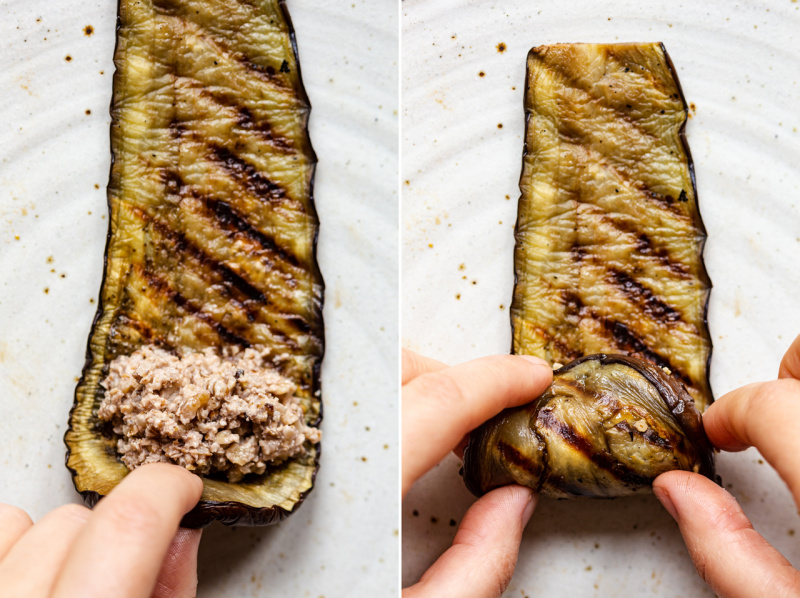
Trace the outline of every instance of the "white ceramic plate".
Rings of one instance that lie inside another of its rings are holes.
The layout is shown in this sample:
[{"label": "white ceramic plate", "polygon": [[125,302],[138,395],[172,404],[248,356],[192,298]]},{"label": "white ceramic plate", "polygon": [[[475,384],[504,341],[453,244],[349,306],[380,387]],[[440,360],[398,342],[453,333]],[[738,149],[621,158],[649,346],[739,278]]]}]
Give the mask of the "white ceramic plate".
[{"label": "white ceramic plate", "polygon": [[[676,66],[687,100],[697,107],[686,129],[696,168],[700,207],[709,236],[704,258],[714,285],[708,318],[714,346],[711,380],[716,397],[747,382],[774,378],[782,355],[800,329],[797,291],[800,287],[800,109],[800,5],[795,1],[734,3],[723,1],[655,3],[588,0],[490,3],[459,0],[407,0],[403,1],[402,118],[403,344],[449,363],[510,350],[509,304],[513,285],[513,235],[523,139],[522,95],[526,53],[533,46],[558,42],[663,41]],[[617,501],[561,502],[542,500],[524,536],[518,568],[507,596],[712,595],[695,573],[674,523],[652,496]],[[474,500],[459,481],[457,460],[452,456],[419,483],[403,503],[403,584],[411,584],[448,545],[465,510]],[[794,563],[800,565],[800,546],[794,536],[800,525],[791,497],[777,475],[753,451],[719,456],[718,471],[759,531]]]},{"label": "white ceramic plate", "polygon": [[[290,0],[305,85],[313,106],[309,132],[319,160],[315,193],[321,224],[318,255],[327,290],[324,314],[327,348],[323,369],[324,448],[315,489],[295,515],[279,525],[261,529],[211,527],[205,531],[200,557],[200,596],[292,596],[389,595],[397,584],[397,261],[397,7],[395,2]],[[20,505],[37,518],[59,504],[79,501],[63,463],[65,448],[62,441],[100,286],[107,222],[105,192],[109,166],[109,117],[116,10],[116,1],[73,3],[42,0],[9,0],[0,5],[1,72],[0,97],[4,125],[0,128],[0,401],[0,501]]]}]

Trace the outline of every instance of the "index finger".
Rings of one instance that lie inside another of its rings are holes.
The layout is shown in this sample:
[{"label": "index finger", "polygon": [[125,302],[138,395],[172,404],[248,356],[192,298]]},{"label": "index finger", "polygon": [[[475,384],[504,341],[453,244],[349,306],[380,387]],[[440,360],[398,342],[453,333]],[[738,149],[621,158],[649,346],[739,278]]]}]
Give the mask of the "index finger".
[{"label": "index finger", "polygon": [[82,532],[78,537],[57,581],[53,595],[59,597],[74,596],[99,597],[116,596],[128,598],[150,596],[165,555],[175,535],[182,516],[196,504],[202,492],[202,480],[179,466],[158,463],[144,466],[133,471],[106,497],[99,502]]},{"label": "index finger", "polygon": [[791,378],[800,379],[800,335],[798,335],[784,356],[780,364],[778,378]]},{"label": "index finger", "polygon": [[403,348],[401,361],[402,365],[402,383],[403,385],[420,375],[431,372],[438,371],[449,366],[437,360],[422,355],[407,349]]},{"label": "index finger", "polygon": [[545,361],[534,357],[503,355],[482,358],[418,376],[403,386],[402,407],[402,477],[404,494],[418,478],[442,459],[469,432],[505,408],[530,402],[542,393],[552,381],[552,369]]},{"label": "index finger", "polygon": [[751,384],[730,392],[713,403],[703,416],[703,423],[708,437],[713,445],[724,450],[737,451],[754,445],[788,485],[798,505],[800,505],[800,436],[797,432],[797,423],[800,419],[800,379],[786,378],[767,382]]}]

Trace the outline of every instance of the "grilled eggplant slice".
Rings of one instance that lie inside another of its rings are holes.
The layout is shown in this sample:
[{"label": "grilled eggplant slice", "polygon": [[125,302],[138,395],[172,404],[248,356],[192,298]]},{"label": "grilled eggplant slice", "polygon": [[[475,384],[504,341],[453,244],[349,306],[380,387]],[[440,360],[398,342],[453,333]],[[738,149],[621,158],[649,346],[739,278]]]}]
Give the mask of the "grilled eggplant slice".
[{"label": "grilled eggplant slice", "polygon": [[552,385],[535,401],[522,407],[506,410],[473,432],[464,453],[463,477],[469,490],[479,496],[497,487],[515,483],[530,487],[543,495],[558,498],[585,497],[617,497],[649,489],[658,474],[677,469],[698,472],[714,480],[713,450],[704,432],[700,414],[684,386],[657,366],[635,357],[598,354],[579,359],[555,371]]},{"label": "grilled eggplant slice", "polygon": [[515,263],[516,282],[511,310],[514,353],[539,356],[555,364],[595,353],[628,353],[669,369],[687,388],[701,413],[713,401],[708,376],[711,342],[705,318],[711,285],[701,257],[706,236],[698,208],[692,161],[684,134],[688,111],[675,71],[663,45],[658,43],[604,44],[562,44],[533,48],[528,55],[525,101],[526,133],[516,234]]},{"label": "grilled eggplant slice", "polygon": [[[321,418],[320,367],[323,351],[322,299],[324,285],[314,256],[318,224],[312,194],[316,159],[307,134],[309,103],[301,81],[293,30],[283,0],[240,2],[229,0],[120,0],[112,107],[112,166],[108,191],[110,222],[101,299],[88,344],[87,362],[78,386],[66,436],[67,462],[76,487],[90,505],[106,494],[129,472],[115,456],[115,441],[98,422],[97,411],[104,390],[100,385],[111,360],[150,343],[172,350],[201,350],[210,346],[266,346],[279,358],[274,365],[297,385],[307,423],[318,426]],[[310,445],[306,453],[267,470],[266,474],[237,483],[205,478],[201,502],[182,522],[196,528],[217,520],[227,524],[262,525],[277,521],[294,511],[312,488],[318,465],[319,447]]]}]

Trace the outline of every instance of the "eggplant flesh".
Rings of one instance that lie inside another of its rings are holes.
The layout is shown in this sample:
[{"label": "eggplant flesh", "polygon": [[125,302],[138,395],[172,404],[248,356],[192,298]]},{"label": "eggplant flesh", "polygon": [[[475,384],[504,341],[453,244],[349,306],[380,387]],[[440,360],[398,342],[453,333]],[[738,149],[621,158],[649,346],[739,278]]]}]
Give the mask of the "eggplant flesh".
[{"label": "eggplant flesh", "polygon": [[543,496],[559,498],[584,497],[616,497],[649,490],[654,479],[663,472],[674,470],[691,471],[715,479],[713,449],[704,432],[700,414],[684,386],[660,368],[646,361],[627,356],[598,354],[576,360],[554,372],[554,381],[540,397],[525,406],[506,410],[473,432],[464,451],[463,477],[469,490],[478,496],[500,486],[518,484],[532,488]]},{"label": "eggplant flesh", "polygon": [[661,43],[627,43],[623,44],[558,44],[534,48],[528,54],[525,97],[526,131],[515,239],[515,287],[511,310],[514,353],[539,356],[551,363],[564,363],[595,352],[633,355],[667,369],[686,386],[701,413],[713,400],[708,377],[711,343],[706,316],[711,285],[702,257],[706,234],[698,207],[693,165],[684,134],[688,111],[672,62]]},{"label": "eggplant flesh", "polygon": [[[112,165],[108,193],[110,221],[100,302],[88,343],[87,361],[77,388],[66,437],[67,461],[75,486],[91,506],[129,473],[115,453],[116,438],[98,420],[97,411],[104,392],[101,383],[113,359],[152,344],[177,353],[230,346],[268,347],[276,359],[273,366],[296,385],[306,423],[317,427],[321,420],[320,365],[323,353],[323,282],[315,257],[318,222],[312,195],[316,159],[307,134],[309,103],[302,84],[293,29],[283,0],[244,2],[229,0],[120,0],[111,126]],[[308,444],[304,453],[236,483],[205,477],[201,502],[184,518],[183,526],[202,527],[215,520],[236,525],[261,525],[278,521],[294,511],[312,488],[318,467],[319,445]]]}]

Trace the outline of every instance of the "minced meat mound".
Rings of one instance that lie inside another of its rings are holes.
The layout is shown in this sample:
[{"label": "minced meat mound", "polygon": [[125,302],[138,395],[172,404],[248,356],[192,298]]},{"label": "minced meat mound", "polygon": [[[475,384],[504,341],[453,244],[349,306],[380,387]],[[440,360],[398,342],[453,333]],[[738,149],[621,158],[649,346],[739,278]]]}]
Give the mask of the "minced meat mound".
[{"label": "minced meat mound", "polygon": [[112,423],[114,431],[119,437],[117,449],[123,463],[130,469],[152,462],[172,462],[200,475],[223,471],[231,482],[239,481],[245,474],[262,474],[269,463],[278,463],[303,452],[305,442],[317,443],[320,439],[320,430],[306,425],[300,399],[294,395],[297,386],[268,365],[269,349],[226,349],[221,353],[213,348],[179,357],[154,346],[146,346],[127,356],[119,356],[111,363],[108,377],[101,383],[106,392],[98,413],[101,419]]}]

